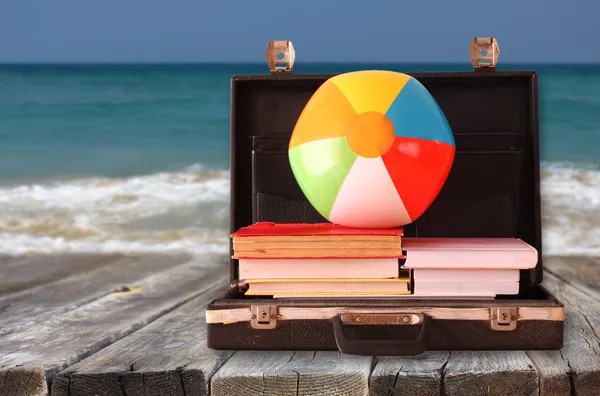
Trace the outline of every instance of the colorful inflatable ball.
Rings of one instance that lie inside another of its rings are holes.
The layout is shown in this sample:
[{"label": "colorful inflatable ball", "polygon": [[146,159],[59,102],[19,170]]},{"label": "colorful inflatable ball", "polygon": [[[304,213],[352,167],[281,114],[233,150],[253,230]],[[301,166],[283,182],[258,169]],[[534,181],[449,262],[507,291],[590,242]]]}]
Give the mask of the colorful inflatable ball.
[{"label": "colorful inflatable ball", "polygon": [[295,178],[311,205],[325,218],[333,223],[360,228],[399,227],[412,222],[422,215],[435,199],[446,180],[454,160],[455,146],[453,135],[445,116],[435,100],[421,83],[408,75],[396,72],[371,70],[353,72],[334,76],[321,85],[309,100],[296,123],[289,145],[289,160]]}]

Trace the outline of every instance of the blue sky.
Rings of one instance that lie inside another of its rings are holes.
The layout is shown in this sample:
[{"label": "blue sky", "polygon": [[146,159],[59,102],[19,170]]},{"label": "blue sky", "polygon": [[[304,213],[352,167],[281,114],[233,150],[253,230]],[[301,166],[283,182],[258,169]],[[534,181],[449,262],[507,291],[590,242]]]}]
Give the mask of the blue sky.
[{"label": "blue sky", "polygon": [[445,0],[306,0],[302,1],[182,0],[0,0],[0,62],[184,62],[223,61],[264,62],[264,54],[268,40],[292,40],[296,48],[298,62],[378,62],[468,62],[468,46],[472,36],[494,36],[498,38],[502,62],[600,62],[598,49],[600,2],[589,0],[566,1],[548,0],[503,0],[499,1]]}]

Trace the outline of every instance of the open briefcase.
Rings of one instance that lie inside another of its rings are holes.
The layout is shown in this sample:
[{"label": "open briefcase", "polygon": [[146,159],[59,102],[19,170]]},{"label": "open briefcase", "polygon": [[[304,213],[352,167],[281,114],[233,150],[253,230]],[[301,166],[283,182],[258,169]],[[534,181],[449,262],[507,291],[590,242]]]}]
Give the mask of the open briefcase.
[{"label": "open briefcase", "polygon": [[[497,71],[495,67],[498,51],[496,39],[473,39],[470,52],[474,70],[465,72],[406,73],[420,81],[438,102],[453,130],[457,152],[448,179],[432,206],[416,221],[404,227],[405,237],[519,237],[539,251],[536,269],[521,271],[519,295],[501,296],[493,300],[387,299],[298,298],[278,299],[244,295],[239,291],[237,260],[230,260],[230,289],[207,306],[208,346],[213,349],[244,350],[339,350],[345,353],[368,355],[413,355],[429,350],[462,350],[560,349],[563,344],[564,306],[542,287],[542,248],[541,233],[537,77],[534,71]],[[259,221],[282,223],[312,223],[325,221],[306,200],[292,173],[287,152],[290,137],[298,117],[311,96],[331,75],[292,75],[294,52],[290,42],[271,42],[267,54],[271,75],[233,76],[231,89],[231,232]],[[281,51],[285,56],[280,65],[275,58]]]}]

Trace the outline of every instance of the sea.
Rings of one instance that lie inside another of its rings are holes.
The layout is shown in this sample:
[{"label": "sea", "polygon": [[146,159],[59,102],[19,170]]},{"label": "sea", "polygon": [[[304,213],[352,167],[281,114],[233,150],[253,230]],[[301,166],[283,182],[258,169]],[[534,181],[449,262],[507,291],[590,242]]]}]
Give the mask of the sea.
[{"label": "sea", "polygon": [[[195,255],[210,251],[224,252],[228,251],[229,191],[229,93],[231,77],[237,74],[264,74],[268,72],[266,64],[92,64],[19,65],[0,65],[0,254],[29,254],[75,252],[182,252]],[[506,65],[498,69],[538,70],[540,106],[540,137],[542,169],[543,253],[559,255],[600,255],[600,65]],[[470,64],[296,64],[295,73],[338,73],[356,70],[381,69],[405,72],[430,71],[469,71]]]}]

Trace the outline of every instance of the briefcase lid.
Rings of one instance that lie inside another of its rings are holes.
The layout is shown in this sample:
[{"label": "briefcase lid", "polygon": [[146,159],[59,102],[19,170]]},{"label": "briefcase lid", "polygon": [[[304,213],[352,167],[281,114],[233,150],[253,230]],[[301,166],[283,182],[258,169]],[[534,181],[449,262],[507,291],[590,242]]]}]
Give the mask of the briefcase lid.
[{"label": "briefcase lid", "polygon": [[[442,109],[454,134],[456,149],[455,159],[446,183],[429,209],[414,222],[404,227],[405,237],[519,237],[538,250],[538,263],[535,269],[521,271],[521,284],[542,283],[542,253],[540,191],[540,161],[539,157],[537,75],[534,71],[502,71],[495,69],[499,51],[496,39],[474,37],[469,48],[473,69],[462,72],[412,72],[404,67],[393,70],[409,74],[426,87]],[[258,221],[297,223],[325,221],[306,200],[292,173],[287,154],[289,140],[299,115],[312,95],[332,74],[293,74],[295,52],[290,41],[268,43],[267,57],[270,73],[262,75],[237,75],[232,78],[231,88],[230,151],[231,182],[230,233]],[[232,285],[238,281],[238,261],[231,258],[230,274]]]}]

